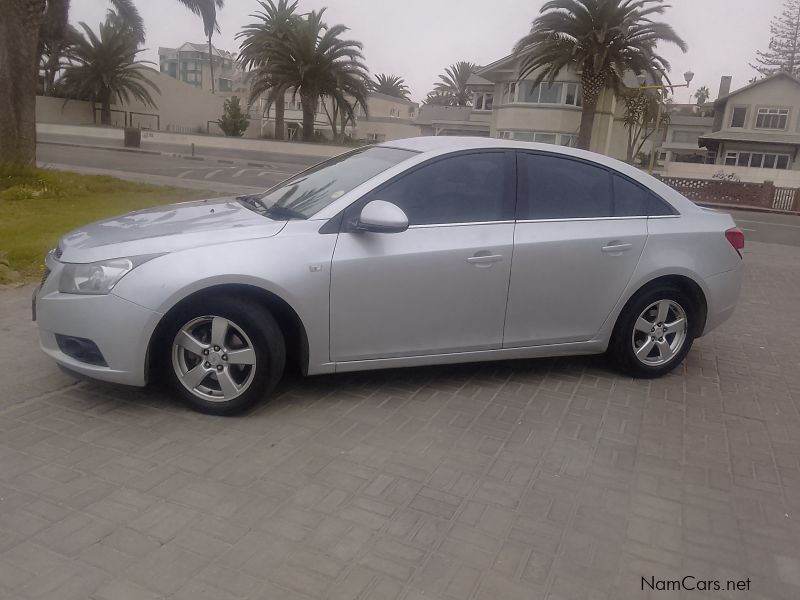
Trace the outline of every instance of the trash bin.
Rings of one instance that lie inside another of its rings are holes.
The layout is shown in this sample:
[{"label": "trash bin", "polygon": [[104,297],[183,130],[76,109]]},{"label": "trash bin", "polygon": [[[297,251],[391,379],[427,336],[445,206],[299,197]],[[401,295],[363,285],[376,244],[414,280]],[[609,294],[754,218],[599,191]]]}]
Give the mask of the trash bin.
[{"label": "trash bin", "polygon": [[131,127],[127,127],[124,131],[124,147],[139,148],[141,147],[141,129]]}]

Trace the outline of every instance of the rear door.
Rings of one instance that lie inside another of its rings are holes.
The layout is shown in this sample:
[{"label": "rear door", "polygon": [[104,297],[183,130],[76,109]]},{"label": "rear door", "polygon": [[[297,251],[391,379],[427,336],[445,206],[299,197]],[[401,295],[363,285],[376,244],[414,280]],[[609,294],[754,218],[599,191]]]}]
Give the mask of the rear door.
[{"label": "rear door", "polygon": [[647,237],[648,192],[633,182],[597,164],[556,154],[517,152],[518,185],[517,216],[514,238],[514,253],[503,347],[519,347],[585,341],[594,337],[620,298],[641,256]]}]

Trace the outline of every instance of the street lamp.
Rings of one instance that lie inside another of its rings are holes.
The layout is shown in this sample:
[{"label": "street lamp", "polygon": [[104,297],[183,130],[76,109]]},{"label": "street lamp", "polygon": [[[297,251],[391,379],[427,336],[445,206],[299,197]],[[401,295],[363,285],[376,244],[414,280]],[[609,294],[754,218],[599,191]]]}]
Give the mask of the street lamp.
[{"label": "street lamp", "polygon": [[[646,76],[642,74],[637,75],[637,80],[639,84],[638,90],[642,91],[647,90],[661,90],[672,89],[680,87],[684,87],[688,88],[694,76],[693,72],[690,70],[684,73],[685,84],[650,85],[646,85]],[[657,107],[657,116],[655,126],[656,140],[659,134],[662,107],[660,100]],[[652,174],[654,169],[656,150],[655,145],[652,150],[650,158],[649,173]]]}]

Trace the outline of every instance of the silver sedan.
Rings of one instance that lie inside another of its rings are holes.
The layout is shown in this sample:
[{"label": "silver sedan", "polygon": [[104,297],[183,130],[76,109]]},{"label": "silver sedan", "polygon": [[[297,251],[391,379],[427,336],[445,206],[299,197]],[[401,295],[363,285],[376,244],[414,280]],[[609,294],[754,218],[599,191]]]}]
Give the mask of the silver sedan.
[{"label": "silver sedan", "polygon": [[141,386],[160,373],[193,408],[216,414],[230,414],[251,405],[274,389],[288,363],[307,375],[434,364],[607,352],[615,366],[634,377],[657,377],[679,366],[695,340],[729,318],[740,294],[742,235],[729,215],[698,207],[666,185],[631,166],[603,156],[564,147],[480,138],[422,137],[361,148],[319,164],[261,194],[162,206],[95,223],[67,234],[46,259],[46,275],[33,300],[43,350],[67,371],[101,380]]}]

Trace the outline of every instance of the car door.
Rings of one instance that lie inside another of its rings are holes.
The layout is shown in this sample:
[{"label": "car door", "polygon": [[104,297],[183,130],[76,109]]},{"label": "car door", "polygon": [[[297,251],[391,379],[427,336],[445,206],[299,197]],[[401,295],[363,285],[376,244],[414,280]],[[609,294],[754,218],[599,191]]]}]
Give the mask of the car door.
[{"label": "car door", "polygon": [[[332,361],[347,361],[493,349],[501,348],[513,243],[514,153],[500,150],[453,154],[427,162],[385,183],[346,210],[332,261],[330,305]],[[379,199],[398,205],[408,216],[409,228],[401,233],[357,232],[350,225],[369,201]]]},{"label": "car door", "polygon": [[631,181],[591,162],[556,154],[517,152],[518,180],[517,219],[514,238],[514,253],[503,347],[520,347],[590,340],[599,330],[620,298],[641,256],[647,236],[648,191]]}]

